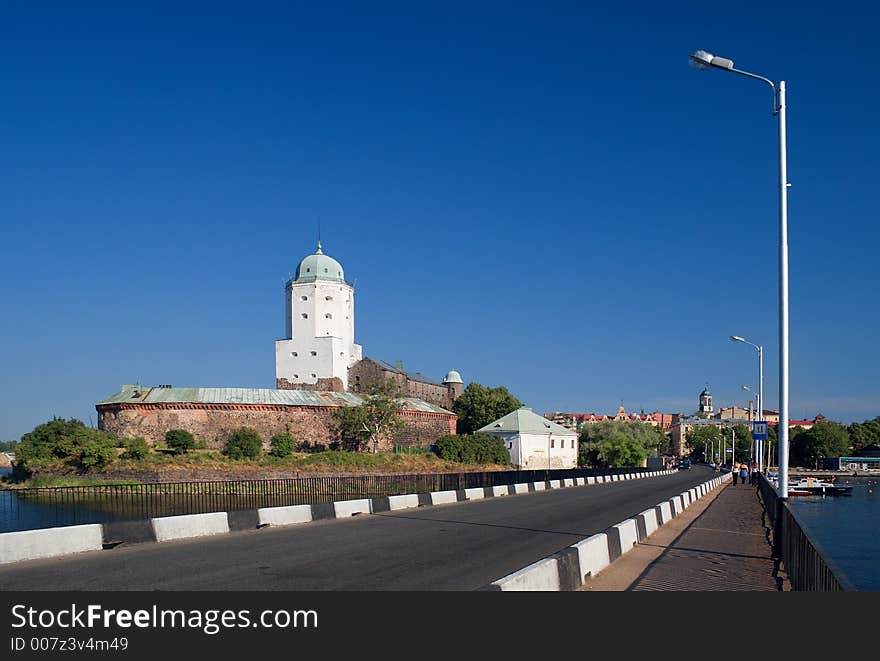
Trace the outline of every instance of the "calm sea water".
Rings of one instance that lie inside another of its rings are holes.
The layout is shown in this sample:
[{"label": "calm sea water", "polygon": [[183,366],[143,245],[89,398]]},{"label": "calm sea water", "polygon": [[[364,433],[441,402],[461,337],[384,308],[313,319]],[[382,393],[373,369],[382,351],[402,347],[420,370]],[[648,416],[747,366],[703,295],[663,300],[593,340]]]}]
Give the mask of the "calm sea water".
[{"label": "calm sea water", "polygon": [[840,477],[836,483],[854,486],[851,497],[791,497],[789,501],[791,508],[797,515],[811,539],[815,540],[839,567],[858,590],[880,590],[880,536],[876,527],[880,521],[880,478]]}]

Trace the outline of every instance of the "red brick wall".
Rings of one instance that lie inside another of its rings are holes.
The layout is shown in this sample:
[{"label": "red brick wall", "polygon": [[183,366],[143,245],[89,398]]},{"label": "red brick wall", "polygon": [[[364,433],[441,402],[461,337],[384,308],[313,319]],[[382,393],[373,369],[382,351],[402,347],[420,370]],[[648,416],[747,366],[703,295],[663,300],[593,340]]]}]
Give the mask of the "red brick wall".
[{"label": "red brick wall", "polygon": [[[336,407],[315,407],[270,405],[208,404],[195,403],[191,404],[122,404],[97,406],[99,428],[121,437],[143,437],[149,442],[164,441],[165,431],[176,428],[188,430],[199,440],[204,440],[211,449],[222,449],[229,434],[242,427],[251,427],[259,433],[267,450],[269,438],[275,433],[288,432],[298,441],[308,440],[312,443],[328,444],[338,438],[332,414]],[[410,411],[402,411],[403,428],[388,446],[379,449],[391,449],[392,444],[426,447],[440,436],[455,432],[456,415]]]},{"label": "red brick wall", "polygon": [[276,378],[276,388],[282,390],[295,390],[318,391],[345,392],[342,380],[338,377],[330,377],[328,378],[319,378],[315,384],[310,384],[294,383],[285,378]]}]

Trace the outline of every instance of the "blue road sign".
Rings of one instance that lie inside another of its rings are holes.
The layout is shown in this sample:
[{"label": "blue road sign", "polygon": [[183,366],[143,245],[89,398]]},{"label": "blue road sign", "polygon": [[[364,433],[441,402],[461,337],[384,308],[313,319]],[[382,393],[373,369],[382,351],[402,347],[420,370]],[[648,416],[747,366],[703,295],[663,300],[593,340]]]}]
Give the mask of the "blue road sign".
[{"label": "blue road sign", "polygon": [[767,431],[768,425],[766,421],[754,421],[753,424],[752,435],[755,440],[765,440],[767,437]]}]

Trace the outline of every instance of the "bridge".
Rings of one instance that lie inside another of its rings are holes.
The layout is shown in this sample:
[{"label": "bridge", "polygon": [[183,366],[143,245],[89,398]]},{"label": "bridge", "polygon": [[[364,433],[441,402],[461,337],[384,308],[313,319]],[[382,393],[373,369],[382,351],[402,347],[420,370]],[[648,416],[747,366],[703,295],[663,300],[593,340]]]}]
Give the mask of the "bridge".
[{"label": "bridge", "polygon": [[475,590],[556,552],[706,481],[714,474],[704,467],[648,479],[615,482],[360,516],[347,520],[321,520],[307,525],[260,529],[186,540],[115,547],[108,550],[0,565],[0,589],[117,590]]}]

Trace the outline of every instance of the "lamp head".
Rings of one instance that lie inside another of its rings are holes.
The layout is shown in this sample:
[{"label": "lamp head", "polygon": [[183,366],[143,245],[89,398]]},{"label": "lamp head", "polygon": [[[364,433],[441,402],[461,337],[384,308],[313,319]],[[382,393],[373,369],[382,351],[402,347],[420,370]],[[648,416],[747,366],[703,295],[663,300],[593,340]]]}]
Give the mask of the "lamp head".
[{"label": "lamp head", "polygon": [[711,67],[729,70],[733,69],[733,61],[729,59],[713,55],[703,50],[697,50],[689,56],[689,62],[691,66],[699,70],[704,70]]},{"label": "lamp head", "polygon": [[741,388],[745,391],[751,391],[751,389],[750,387],[746,385],[742,385]]},{"label": "lamp head", "polygon": [[731,335],[730,338],[731,341],[742,342],[747,341],[743,338],[739,336]]}]

